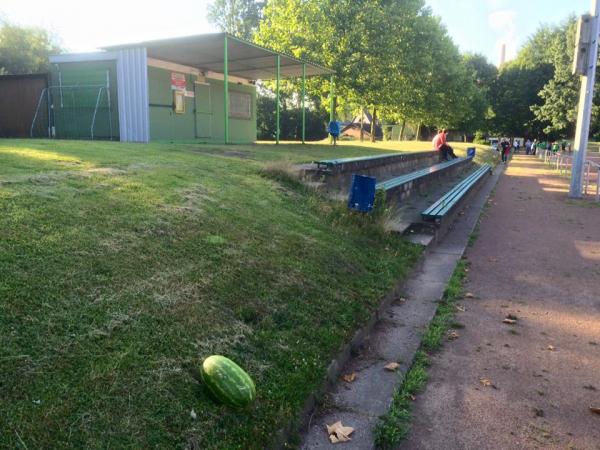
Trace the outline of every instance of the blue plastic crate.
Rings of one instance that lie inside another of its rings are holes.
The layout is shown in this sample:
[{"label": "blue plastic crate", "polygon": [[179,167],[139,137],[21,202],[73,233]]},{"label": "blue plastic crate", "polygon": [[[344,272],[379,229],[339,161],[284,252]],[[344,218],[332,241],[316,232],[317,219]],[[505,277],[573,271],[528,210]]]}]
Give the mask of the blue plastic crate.
[{"label": "blue plastic crate", "polygon": [[368,176],[353,174],[348,203],[348,208],[362,212],[367,213],[373,209],[375,197],[376,178]]}]

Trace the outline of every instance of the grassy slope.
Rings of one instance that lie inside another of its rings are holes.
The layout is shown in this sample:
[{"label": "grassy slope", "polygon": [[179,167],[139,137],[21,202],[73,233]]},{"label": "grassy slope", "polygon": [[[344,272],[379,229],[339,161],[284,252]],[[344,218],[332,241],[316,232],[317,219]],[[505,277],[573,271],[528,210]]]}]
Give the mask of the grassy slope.
[{"label": "grassy slope", "polygon": [[[371,226],[352,224],[341,206],[322,201],[296,187],[260,176],[262,164],[274,160],[306,161],[314,158],[382,153],[382,147],[273,145],[228,147],[174,144],[129,145],[113,143],[33,141],[0,141],[0,448],[60,448],[180,448],[195,443],[198,448],[265,448],[277,430],[294,417],[309,392],[321,383],[328,360],[367,316],[383,293],[409,269],[419,250]],[[203,357],[216,353],[228,355],[248,369],[258,385],[258,401],[248,410],[236,411],[213,404],[198,382],[197,368]],[[412,142],[399,148],[415,148]],[[189,418],[192,408],[198,419]]]}]

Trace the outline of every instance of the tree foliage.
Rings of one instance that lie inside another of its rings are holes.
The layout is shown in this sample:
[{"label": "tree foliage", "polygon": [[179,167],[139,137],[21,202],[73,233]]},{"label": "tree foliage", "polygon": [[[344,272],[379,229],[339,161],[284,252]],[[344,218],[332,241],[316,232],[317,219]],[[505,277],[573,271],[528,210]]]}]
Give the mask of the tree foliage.
[{"label": "tree foliage", "polygon": [[[577,106],[579,83],[579,77],[572,75],[571,69],[575,44],[575,21],[572,17],[562,25],[554,27],[544,27],[535,34],[525,51],[536,51],[542,55],[544,63],[553,65],[553,75],[539,92],[540,102],[533,104],[531,109],[537,121],[545,125],[543,131],[553,136],[573,134],[577,111]],[[536,50],[531,48],[539,47],[541,43],[545,48]]]},{"label": "tree foliage", "polygon": [[[545,134],[552,139],[572,137],[575,132],[579,95],[580,77],[571,73],[575,45],[576,25],[576,17],[570,17],[558,25],[540,27],[529,39],[516,58],[514,65],[531,79],[536,79],[528,87],[525,96],[529,98],[532,118],[529,122],[535,134]],[[600,113],[598,105],[592,108],[592,133],[597,134],[600,129]],[[600,96],[596,90],[594,104],[599,105]],[[535,99],[531,92],[537,89]]]},{"label": "tree foliage", "polygon": [[265,2],[253,0],[214,0],[209,6],[207,15],[209,22],[217,26],[221,31],[228,32],[236,36],[247,39],[251,39],[254,33],[258,28],[261,18],[262,12]]},{"label": "tree foliage", "polygon": [[55,38],[46,30],[34,27],[23,27],[0,21],[0,74],[15,74],[38,73],[46,72],[48,69],[48,56],[52,54],[60,53],[61,50]]},{"label": "tree foliage", "polygon": [[517,63],[509,63],[502,67],[497,78],[491,86],[490,95],[494,115],[490,123],[490,128],[496,132],[510,136],[537,136],[543,132],[543,125],[535,117],[531,109],[532,105],[540,104],[541,100],[538,95],[540,91],[552,76],[553,70],[552,66],[548,64],[541,64],[531,68],[522,67]]},{"label": "tree foliage", "polygon": [[[258,43],[289,53],[297,57],[321,63],[336,70],[336,92],[343,101],[356,105],[357,109],[365,106],[375,108],[385,117],[428,124],[456,126],[462,123],[473,123],[472,102],[481,111],[485,110],[485,98],[480,91],[472,72],[463,62],[458,50],[437,17],[433,16],[422,0],[270,0],[265,7],[263,19],[255,38]],[[330,88],[328,79],[314,78],[307,83],[309,94],[325,105]],[[289,87],[297,89],[292,83]]]}]

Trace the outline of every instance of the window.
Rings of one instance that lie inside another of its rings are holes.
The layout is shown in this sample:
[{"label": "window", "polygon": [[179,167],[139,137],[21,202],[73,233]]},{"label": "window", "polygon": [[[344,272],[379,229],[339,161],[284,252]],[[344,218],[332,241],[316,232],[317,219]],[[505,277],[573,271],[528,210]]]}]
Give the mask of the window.
[{"label": "window", "polygon": [[185,95],[184,91],[177,90],[173,90],[173,107],[176,114],[184,114],[185,112]]},{"label": "window", "polygon": [[252,117],[252,98],[250,94],[232,91],[229,91],[229,117],[232,118],[250,120]]}]

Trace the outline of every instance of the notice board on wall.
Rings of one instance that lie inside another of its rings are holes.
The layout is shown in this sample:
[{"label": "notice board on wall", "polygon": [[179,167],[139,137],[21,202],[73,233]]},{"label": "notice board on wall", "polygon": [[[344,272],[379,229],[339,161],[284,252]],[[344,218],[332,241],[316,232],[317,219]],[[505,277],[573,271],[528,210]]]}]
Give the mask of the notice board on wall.
[{"label": "notice board on wall", "polygon": [[186,88],[186,81],[185,74],[175,72],[171,72],[171,89],[176,90],[185,90]]}]

